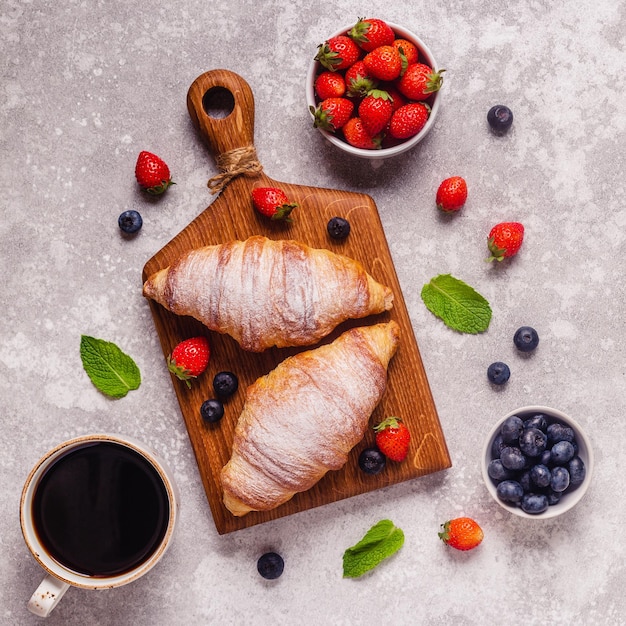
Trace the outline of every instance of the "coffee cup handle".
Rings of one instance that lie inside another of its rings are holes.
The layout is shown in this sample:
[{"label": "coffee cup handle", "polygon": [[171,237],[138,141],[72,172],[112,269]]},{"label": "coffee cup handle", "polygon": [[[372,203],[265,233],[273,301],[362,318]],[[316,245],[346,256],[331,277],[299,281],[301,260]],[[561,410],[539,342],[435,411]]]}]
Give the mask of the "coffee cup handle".
[{"label": "coffee cup handle", "polygon": [[33,594],[28,603],[28,610],[41,617],[47,617],[61,599],[69,587],[69,584],[51,575],[47,575]]}]

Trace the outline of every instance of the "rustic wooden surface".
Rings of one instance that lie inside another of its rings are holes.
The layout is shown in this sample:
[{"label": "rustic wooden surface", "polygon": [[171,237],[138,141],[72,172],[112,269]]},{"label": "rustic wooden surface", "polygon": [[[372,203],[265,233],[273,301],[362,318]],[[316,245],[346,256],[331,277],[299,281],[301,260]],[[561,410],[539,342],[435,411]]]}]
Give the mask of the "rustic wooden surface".
[{"label": "rustic wooden surface", "polygon": [[[229,459],[235,424],[243,406],[247,386],[272,369],[295,349],[274,349],[258,354],[243,352],[232,338],[212,333],[192,318],[176,316],[149,300],[155,324],[165,357],[181,339],[198,334],[208,334],[213,352],[208,370],[188,389],[182,381],[172,378],[218,533],[222,534],[451,467],[450,458],[419,351],[375,203],[369,195],[278,182],[261,173],[236,176],[200,215],[147,262],[143,271],[143,279],[168,265],[186,250],[259,234],[275,239],[293,239],[359,260],[376,280],[389,286],[394,291],[394,307],[389,313],[343,324],[324,341],[329,341],[351,326],[394,319],[401,327],[401,344],[389,367],[387,392],[371,418],[372,426],[391,414],[401,416],[412,431],[411,449],[404,463],[390,463],[380,476],[365,475],[357,466],[358,453],[374,441],[371,429],[361,444],[355,447],[347,464],[342,470],[328,473],[315,487],[270,512],[253,512],[241,518],[234,517],[223,505],[219,476],[221,468]],[[254,145],[254,98],[249,86],[240,76],[225,70],[213,70],[198,77],[188,91],[188,109],[194,124],[215,158],[236,149]],[[254,186],[280,186],[299,206],[293,213],[293,224],[274,223],[257,215],[252,207],[250,191]],[[234,371],[240,379],[240,390],[225,403],[225,415],[218,425],[207,426],[199,415],[202,402],[213,395],[211,384],[214,374],[222,370]],[[326,225],[332,216],[342,216],[350,221],[351,233],[345,241],[337,242],[327,236]],[[225,103],[234,105],[229,115],[221,114]]]}]

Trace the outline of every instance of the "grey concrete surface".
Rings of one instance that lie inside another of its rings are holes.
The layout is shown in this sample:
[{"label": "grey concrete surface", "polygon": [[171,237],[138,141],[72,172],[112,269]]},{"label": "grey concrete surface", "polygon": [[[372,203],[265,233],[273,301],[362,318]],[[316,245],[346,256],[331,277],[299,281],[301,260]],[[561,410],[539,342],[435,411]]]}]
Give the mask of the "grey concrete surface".
[{"label": "grey concrete surface", "polygon": [[[22,541],[17,511],[22,485],[34,462],[48,449],[72,436],[103,430],[135,436],[156,449],[173,468],[182,493],[181,521],[171,550],[154,571],[132,585],[102,593],[70,589],[47,623],[60,625],[407,624],[477,626],[483,624],[626,624],[623,474],[626,427],[624,296],[626,211],[624,207],[625,101],[624,5],[616,0],[403,3],[207,0],[137,2],[61,0],[6,0],[0,10],[0,237],[1,273],[0,378],[2,450],[0,457],[0,623],[6,626],[36,624],[25,605],[43,574]],[[256,97],[256,147],[269,176],[304,184],[370,193],[378,205],[453,461],[451,470],[221,537],[216,532],[141,285],[142,265],[212,201],[205,182],[217,169],[189,123],[185,102],[187,88],[200,73],[213,68],[229,68],[248,80]],[[440,114],[429,138],[405,156],[378,163],[344,157],[312,128],[303,96],[307,65],[326,35],[364,15],[382,17],[419,33],[446,72]],[[495,418],[527,404],[543,404],[566,411],[587,429],[596,453],[596,471],[590,491],[574,511],[552,521],[515,519],[491,501],[480,477],[480,447]],[[493,319],[487,332],[476,336],[454,333],[428,312],[420,298],[421,286],[439,273],[451,273],[475,287],[492,303]],[[138,362],[144,379],[140,389],[115,402],[102,396],[83,373],[78,348],[81,333],[115,342]],[[401,552],[360,581],[341,579],[341,554],[384,516],[405,530],[406,542]],[[159,202],[150,202],[137,189],[132,172],[138,152],[145,149],[161,155],[172,167],[177,185]],[[485,262],[487,233],[494,223],[507,220],[523,221],[527,237],[518,257],[497,267]],[[446,549],[436,536],[440,522],[463,513],[479,520],[486,534],[482,546],[469,554]],[[470,199],[460,214],[448,219],[437,212],[433,199],[439,182],[454,173],[467,178]],[[509,105],[516,115],[513,129],[503,138],[488,132],[486,111],[497,102]],[[255,573],[256,558],[270,547],[284,555],[284,576],[270,584]],[[522,358],[511,344],[514,331],[526,323],[537,328],[542,342],[531,358]],[[143,230],[132,240],[120,236],[116,217],[128,207],[141,211]],[[494,360],[508,361],[513,374],[504,389],[492,389],[486,378],[486,368]]]}]

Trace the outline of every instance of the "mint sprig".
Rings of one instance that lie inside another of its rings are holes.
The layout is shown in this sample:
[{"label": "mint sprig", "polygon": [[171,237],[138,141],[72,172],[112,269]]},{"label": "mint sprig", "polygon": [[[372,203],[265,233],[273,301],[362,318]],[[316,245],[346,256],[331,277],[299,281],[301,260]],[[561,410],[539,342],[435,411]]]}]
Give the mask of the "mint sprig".
[{"label": "mint sprig", "polygon": [[487,300],[470,286],[449,274],[443,274],[435,277],[422,287],[421,296],[427,308],[448,326],[462,333],[476,334],[485,331],[488,327],[493,313]]},{"label": "mint sprig", "polygon": [[88,336],[82,334],[80,345],[80,354],[83,366],[90,379],[97,389],[106,395],[117,398],[125,397],[129,390],[137,389],[141,383],[141,377],[139,369],[131,357],[120,350],[114,343]]},{"label": "mint sprig", "polygon": [[358,543],[345,551],[343,557],[343,576],[347,578],[357,578],[374,568],[381,562],[398,551],[404,544],[404,532],[395,526],[391,520],[385,519],[375,524]]}]

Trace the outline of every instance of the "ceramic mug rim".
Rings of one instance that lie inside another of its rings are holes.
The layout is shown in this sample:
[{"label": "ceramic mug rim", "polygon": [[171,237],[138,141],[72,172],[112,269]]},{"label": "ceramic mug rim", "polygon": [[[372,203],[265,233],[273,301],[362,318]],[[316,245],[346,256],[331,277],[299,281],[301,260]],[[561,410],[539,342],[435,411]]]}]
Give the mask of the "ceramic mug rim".
[{"label": "ceramic mug rim", "polygon": [[[87,589],[97,589],[114,588],[133,582],[151,570],[163,556],[170,544],[178,516],[179,497],[172,473],[165,463],[146,445],[131,436],[101,433],[76,437],[59,444],[44,454],[36,463],[25,481],[20,500],[20,521],[23,537],[32,555],[46,573],[72,586]],[[63,565],[53,558],[39,539],[35,530],[32,515],[32,501],[40,479],[52,462],[72,449],[89,442],[112,442],[128,448],[139,454],[152,465],[157,472],[166,490],[169,504],[169,519],[164,535],[158,546],[147,559],[135,567],[123,573],[111,576],[92,576],[75,571]]]}]

